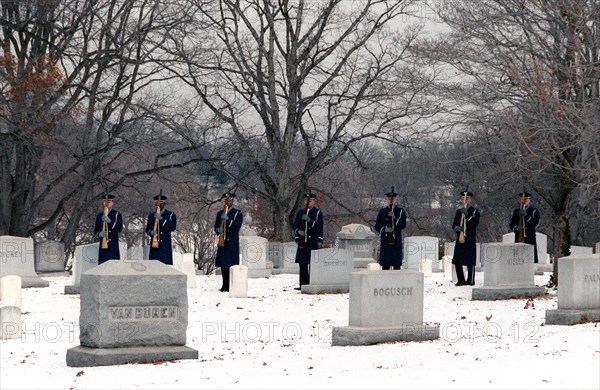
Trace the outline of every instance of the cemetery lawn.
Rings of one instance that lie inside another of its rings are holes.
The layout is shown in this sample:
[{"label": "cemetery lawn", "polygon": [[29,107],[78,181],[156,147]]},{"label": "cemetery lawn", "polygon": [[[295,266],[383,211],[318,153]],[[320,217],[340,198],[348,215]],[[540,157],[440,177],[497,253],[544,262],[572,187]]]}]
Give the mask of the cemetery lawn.
[{"label": "cemetery lawn", "polygon": [[[545,325],[545,310],[557,308],[556,290],[549,290],[544,297],[489,301],[471,301],[471,286],[456,287],[451,282],[449,274],[436,273],[425,279],[424,324],[440,327],[440,338],[434,341],[390,343],[372,346],[331,347],[331,327],[348,325],[348,294],[305,295],[296,290],[298,275],[287,274],[249,280],[248,298],[229,298],[228,293],[218,292],[222,277],[196,275],[198,288],[188,289],[189,317],[186,346],[199,350],[199,359],[99,367],[67,367],[65,359],[67,349],[79,345],[79,295],[64,295],[64,286],[72,283],[69,276],[40,276],[51,284],[48,288],[22,289],[23,338],[0,341],[0,388],[5,389],[312,389],[576,389],[600,389],[600,323],[588,323],[571,326]],[[535,277],[536,286],[546,285],[549,273]],[[483,273],[477,272],[476,285],[482,285]]]}]

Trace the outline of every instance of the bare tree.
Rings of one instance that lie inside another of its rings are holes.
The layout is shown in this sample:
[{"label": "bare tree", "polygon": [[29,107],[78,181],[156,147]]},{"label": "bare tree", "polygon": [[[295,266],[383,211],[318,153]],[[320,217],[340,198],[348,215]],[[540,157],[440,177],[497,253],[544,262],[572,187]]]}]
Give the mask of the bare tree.
[{"label": "bare tree", "polygon": [[[168,162],[153,153],[142,153],[143,145],[155,136],[164,134],[164,126],[149,126],[149,113],[163,108],[164,93],[152,87],[163,80],[152,60],[164,31],[178,21],[178,17],[159,1],[90,1],[2,1],[2,56],[0,66],[3,93],[0,102],[0,124],[2,173],[0,181],[0,234],[29,236],[60,223],[63,242],[72,243],[81,232],[80,219],[95,210],[96,202],[90,203],[103,190],[113,190],[136,178],[171,166],[182,148],[180,143],[170,149]],[[161,137],[163,148],[157,153],[165,153],[165,138]]]},{"label": "bare tree", "polygon": [[398,34],[393,28],[409,10],[412,2],[396,0],[358,1],[349,2],[338,0],[316,1],[230,0],[208,1],[189,0],[189,23],[169,32],[170,44],[164,48],[173,55],[172,60],[163,62],[165,68],[177,75],[186,83],[203,105],[205,121],[201,122],[203,134],[218,140],[219,148],[215,150],[215,168],[225,172],[231,182],[253,191],[271,206],[273,213],[274,237],[280,240],[288,235],[294,212],[301,202],[301,195],[308,187],[327,193],[327,189],[316,187],[315,175],[355,147],[363,139],[379,139],[402,144],[408,136],[423,129],[413,127],[425,110],[423,101],[416,99],[436,73],[425,72],[411,61],[414,57],[411,48],[419,32],[417,27]]},{"label": "bare tree", "polygon": [[[458,102],[457,113],[462,125],[494,132],[512,159],[515,172],[519,173],[522,181],[532,188],[551,207],[554,230],[554,258],[559,259],[570,209],[571,197],[578,188],[585,188],[597,194],[600,181],[599,161],[600,137],[596,127],[600,120],[599,88],[600,78],[598,63],[600,56],[600,3],[594,0],[573,2],[565,0],[532,2],[520,0],[489,1],[453,3],[453,8],[438,8],[440,18],[451,27],[452,31],[443,42],[435,42],[435,47],[448,47],[453,49],[435,53],[447,65],[463,80],[444,84],[447,93]],[[554,279],[558,283],[557,264],[555,260]]]}]

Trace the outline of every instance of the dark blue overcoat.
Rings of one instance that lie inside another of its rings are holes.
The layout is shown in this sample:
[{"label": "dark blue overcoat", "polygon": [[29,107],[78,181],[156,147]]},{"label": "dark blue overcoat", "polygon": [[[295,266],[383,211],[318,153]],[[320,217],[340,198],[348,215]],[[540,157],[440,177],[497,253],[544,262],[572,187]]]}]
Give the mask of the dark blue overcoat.
[{"label": "dark blue overcoat", "polygon": [[394,265],[401,266],[403,258],[403,248],[402,231],[406,226],[406,211],[401,207],[395,205],[393,209],[394,215],[393,221],[395,240],[394,245],[389,245],[388,236],[384,230],[388,225],[388,218],[389,208],[387,207],[380,209],[376,220],[375,229],[380,235],[380,252],[379,261],[380,265]]},{"label": "dark blue overcoat", "polygon": [[[534,245],[534,262],[538,264],[538,258],[536,238],[536,226],[538,225],[540,218],[540,213],[538,209],[531,206],[525,208],[526,213],[524,217],[525,227],[525,236],[524,241],[528,244]],[[520,223],[520,213],[519,215],[520,208],[516,208],[513,212],[509,225],[510,229],[515,233],[515,242],[518,242],[519,238],[519,231],[516,230],[516,228]]]},{"label": "dark blue overcoat", "polygon": [[[308,216],[312,219],[308,224],[308,229],[305,249],[298,246],[296,253],[295,262],[301,264],[310,264],[311,258],[311,251],[319,249],[323,242],[323,214],[320,209],[313,205],[308,211]],[[301,217],[304,213],[304,209],[298,209],[294,222],[293,229],[296,243],[299,243],[300,239],[299,231],[304,229],[304,222]]]},{"label": "dark blue overcoat", "polygon": [[[159,222],[159,248],[154,248],[150,247],[149,259],[158,260],[165,264],[173,265],[172,247],[171,232],[175,231],[177,222],[175,213],[164,208],[161,212],[162,219]],[[155,212],[148,214],[146,229],[146,233],[152,238],[151,231],[153,230],[155,221]]]},{"label": "dark blue overcoat", "polygon": [[[480,213],[478,209],[470,205],[467,210],[468,214],[465,218],[466,226],[465,243],[458,243],[459,232],[456,232],[456,238],[454,252],[452,262],[453,264],[462,265],[475,265],[476,263],[477,252],[476,241],[476,231],[480,218]],[[458,209],[455,215],[452,227],[460,226],[461,214],[460,208]]]},{"label": "dark blue overcoat", "polygon": [[[229,218],[225,223],[225,237],[224,246],[220,247],[217,247],[217,251],[215,265],[218,267],[231,267],[240,263],[239,231],[240,231],[243,221],[243,215],[241,210],[232,207],[228,210],[227,215]],[[216,229],[221,226],[221,217],[224,210],[220,210],[217,214],[214,227],[216,235],[219,234]]]},{"label": "dark blue overcoat", "polygon": [[121,213],[111,208],[108,213],[108,217],[112,220],[108,225],[108,249],[101,249],[101,244],[102,238],[97,235],[102,231],[103,223],[102,219],[103,213],[97,214],[94,231],[96,236],[100,240],[98,258],[98,265],[110,260],[120,259],[119,243],[118,234],[122,231],[123,223]]}]

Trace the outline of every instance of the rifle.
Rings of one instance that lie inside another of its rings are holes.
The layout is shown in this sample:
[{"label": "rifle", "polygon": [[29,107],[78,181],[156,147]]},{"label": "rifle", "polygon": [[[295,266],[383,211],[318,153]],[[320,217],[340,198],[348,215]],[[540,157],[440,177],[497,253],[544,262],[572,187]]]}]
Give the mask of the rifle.
[{"label": "rifle", "polygon": [[[525,222],[524,215],[520,215],[519,226],[520,224],[522,228],[518,236],[518,242],[520,243],[524,243],[526,235],[525,230]],[[525,192],[523,192],[522,195],[521,201],[520,208],[522,211],[525,207]]]},{"label": "rifle", "polygon": [[[221,219],[220,225],[221,231],[218,238],[218,246],[223,247],[225,244],[226,235],[225,224],[225,220]],[[228,208],[229,197],[227,196],[226,196],[224,201],[223,212],[222,210],[223,215],[227,215],[229,206]]]},{"label": "rifle", "polygon": [[[392,246],[395,245],[395,236],[394,221],[394,217],[389,215],[388,214],[387,226],[393,229],[392,232],[388,233],[387,234],[388,245]],[[392,186],[390,195],[388,208],[389,212],[393,212],[394,206],[394,186]]]},{"label": "rifle", "polygon": [[[156,233],[152,238],[152,248],[159,248],[159,230],[160,228],[159,221],[158,217],[155,217],[154,225],[153,229],[154,231],[155,229]],[[156,213],[158,214],[161,212],[160,205],[162,197],[162,190],[161,188],[156,204]]]},{"label": "rifle", "polygon": [[[300,236],[299,239],[299,248],[305,248],[306,246],[306,242],[308,231],[308,221],[303,221],[303,227],[304,235]],[[310,196],[307,196],[304,209],[304,214],[308,216],[309,208]],[[307,194],[310,194],[310,191],[307,191]]]},{"label": "rifle", "polygon": [[[109,198],[108,200],[108,195],[106,195],[104,201],[104,207],[103,212],[104,216],[108,216],[108,212],[109,212],[108,208]],[[104,249],[108,249],[108,236],[103,236],[101,242],[101,248]],[[102,231],[108,233],[108,224],[105,220],[102,227]]]},{"label": "rifle", "polygon": [[[461,216],[460,225],[462,229],[459,233],[458,242],[460,243],[465,243],[466,231],[465,215],[461,212]],[[463,203],[463,207],[466,207],[467,197],[467,191],[464,192]]]}]

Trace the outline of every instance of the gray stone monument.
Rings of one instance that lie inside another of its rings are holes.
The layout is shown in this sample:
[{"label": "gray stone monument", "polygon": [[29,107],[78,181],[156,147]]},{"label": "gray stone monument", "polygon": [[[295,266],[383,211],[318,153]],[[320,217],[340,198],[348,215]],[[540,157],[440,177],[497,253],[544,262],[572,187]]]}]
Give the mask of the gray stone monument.
[{"label": "gray stone monument", "polygon": [[538,260],[539,264],[550,264],[550,256],[547,251],[547,235],[542,233],[536,232],[536,239],[538,255]]},{"label": "gray stone monument", "polygon": [[40,273],[51,272],[65,272],[65,258],[64,243],[53,240],[45,240],[34,243],[35,265],[35,271]]},{"label": "gray stone monument", "polygon": [[10,236],[0,236],[0,278],[9,275],[15,275],[21,277],[22,288],[45,287],[49,287],[49,282],[40,278],[35,271],[35,260],[33,239],[20,237]]},{"label": "gray stone monument", "polygon": [[80,345],[67,350],[66,359],[68,366],[73,367],[101,366],[183,359],[198,359],[198,351],[185,346],[188,317],[187,276],[173,268],[158,261],[140,261],[121,260],[106,262],[82,274],[80,289]]},{"label": "gray stone monument", "polygon": [[297,247],[297,245],[294,241],[281,243],[277,242],[269,242],[269,258],[273,263],[273,267],[272,272],[274,275],[279,274],[299,274],[299,266],[295,262],[295,258]]},{"label": "gray stone monument", "polygon": [[315,250],[311,251],[310,278],[310,284],[301,286],[301,292],[305,294],[338,293],[346,293],[349,291],[350,275],[354,269],[353,258],[353,252],[346,249],[334,248],[327,248],[325,249]]},{"label": "gray stone monument", "polygon": [[243,265],[238,265],[230,267],[230,270],[229,297],[234,298],[246,298],[248,290],[248,267]]},{"label": "gray stone monument", "polygon": [[424,260],[427,259],[435,260],[435,264],[432,264],[432,271],[436,272],[440,272],[439,261],[439,240],[437,237],[425,236],[412,236],[404,238],[404,246],[403,251],[404,257],[402,265],[402,269],[406,269],[419,270],[419,263]]},{"label": "gray stone monument", "polygon": [[594,247],[575,246],[571,246],[570,249],[570,256],[577,255],[589,255],[593,254]]},{"label": "gray stone monument", "polygon": [[248,278],[268,278],[271,274],[271,270],[267,268],[268,239],[255,235],[244,236],[246,235],[240,237],[239,241],[240,249],[241,265],[248,267]]},{"label": "gray stone monument", "polygon": [[182,267],[182,271],[187,277],[187,288],[197,288],[196,277],[196,265],[194,262],[194,258],[192,253],[184,253],[183,256]]},{"label": "gray stone monument", "polygon": [[387,342],[432,340],[439,338],[439,327],[423,325],[424,291],[424,274],[412,270],[378,271],[360,270],[352,273],[350,283],[349,306],[349,327],[333,327],[332,332],[332,346],[346,346],[369,345]]},{"label": "gray stone monument", "polygon": [[484,286],[472,288],[472,300],[493,300],[508,299],[518,297],[535,297],[545,293],[545,287],[535,285],[535,277],[536,265],[534,261],[534,247],[528,244],[516,243],[488,243],[483,245],[484,273]]},{"label": "gray stone monument", "polygon": [[[72,285],[66,285],[64,288],[64,293],[68,295],[75,294],[79,294],[79,288],[81,275],[94,267],[98,266],[98,257],[99,243],[88,244],[76,246],[74,259],[72,269]],[[128,251],[127,244],[123,242],[119,242],[119,250],[121,258],[124,258]]]},{"label": "gray stone monument", "polygon": [[183,261],[183,254],[179,252],[175,251],[172,251],[172,259],[173,263],[172,266],[179,271],[182,271]]},{"label": "gray stone monument", "polygon": [[[538,257],[538,263],[536,267],[535,274],[538,275],[543,275],[544,272],[552,272],[552,266],[548,264],[550,263],[550,257],[547,251],[547,237],[545,234],[536,232],[536,238]],[[502,238],[504,243],[515,243],[515,233],[505,233]]]},{"label": "gray stone monument", "polygon": [[600,255],[596,254],[590,255],[573,255],[566,257],[559,258],[558,267],[559,276],[558,293],[558,308],[554,310],[546,310],[546,324],[565,325],[571,325],[591,321],[600,321]]},{"label": "gray stone monument", "polygon": [[21,277],[14,275],[10,275],[0,278],[0,340],[11,339],[17,339],[21,338],[22,323],[21,318],[21,308],[22,304],[21,287],[22,282]]},{"label": "gray stone monument", "polygon": [[338,248],[345,249],[352,251],[354,255],[354,268],[366,268],[368,264],[375,261],[373,258],[373,241],[376,235],[368,226],[359,224],[350,224],[342,227],[340,231],[336,235],[338,242]]}]

